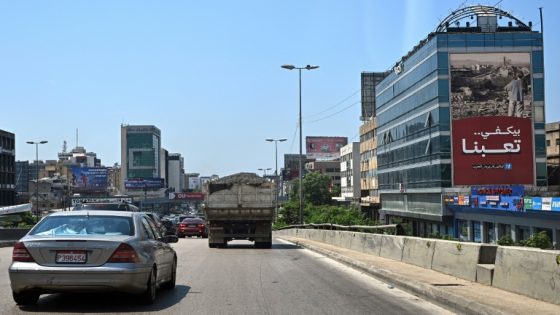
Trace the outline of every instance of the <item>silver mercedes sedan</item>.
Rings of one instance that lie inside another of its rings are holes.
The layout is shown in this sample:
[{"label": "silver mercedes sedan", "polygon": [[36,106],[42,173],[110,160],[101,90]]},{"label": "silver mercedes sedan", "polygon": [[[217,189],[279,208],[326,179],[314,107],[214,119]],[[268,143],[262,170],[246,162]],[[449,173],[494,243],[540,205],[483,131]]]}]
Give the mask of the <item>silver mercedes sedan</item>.
[{"label": "silver mercedes sedan", "polygon": [[176,236],[161,236],[153,221],[145,213],[117,211],[73,211],[54,213],[44,218],[25,236],[16,243],[14,247],[9,273],[14,300],[19,305],[34,304],[38,301],[40,294],[66,292],[116,291],[139,295],[142,303],[151,304],[155,300],[157,288],[171,289],[175,288],[177,261],[175,250],[168,243],[178,242]]}]

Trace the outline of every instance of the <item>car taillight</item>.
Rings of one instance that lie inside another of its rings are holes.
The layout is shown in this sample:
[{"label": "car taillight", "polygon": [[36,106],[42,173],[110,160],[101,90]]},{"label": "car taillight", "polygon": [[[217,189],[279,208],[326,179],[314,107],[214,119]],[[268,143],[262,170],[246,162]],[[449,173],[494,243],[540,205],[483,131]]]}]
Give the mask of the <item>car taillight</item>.
[{"label": "car taillight", "polygon": [[204,228],[206,226],[203,224],[198,224],[199,229],[200,228]]},{"label": "car taillight", "polygon": [[139,258],[136,252],[132,246],[128,244],[122,242],[109,259],[108,262],[115,263],[134,263],[139,262]]},{"label": "car taillight", "polygon": [[186,226],[186,224],[181,223],[180,225],[179,223],[179,228],[185,228]]},{"label": "car taillight", "polygon": [[34,262],[34,260],[25,246],[23,242],[17,242],[14,246],[13,250],[12,259],[13,262]]}]

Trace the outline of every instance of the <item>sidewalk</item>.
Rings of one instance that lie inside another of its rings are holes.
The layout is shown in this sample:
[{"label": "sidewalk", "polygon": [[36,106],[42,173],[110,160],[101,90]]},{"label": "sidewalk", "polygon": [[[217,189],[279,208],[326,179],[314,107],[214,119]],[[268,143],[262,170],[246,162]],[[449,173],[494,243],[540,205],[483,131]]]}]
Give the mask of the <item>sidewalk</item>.
[{"label": "sidewalk", "polygon": [[537,300],[524,296],[481,284],[472,282],[427,269],[404,263],[338,247],[323,243],[294,237],[276,235],[275,237],[288,241],[317,252],[370,274],[375,277],[389,284],[409,292],[429,301],[442,306],[447,309],[458,313],[473,314],[536,314],[540,315],[549,314],[560,314],[560,305],[553,304]]}]

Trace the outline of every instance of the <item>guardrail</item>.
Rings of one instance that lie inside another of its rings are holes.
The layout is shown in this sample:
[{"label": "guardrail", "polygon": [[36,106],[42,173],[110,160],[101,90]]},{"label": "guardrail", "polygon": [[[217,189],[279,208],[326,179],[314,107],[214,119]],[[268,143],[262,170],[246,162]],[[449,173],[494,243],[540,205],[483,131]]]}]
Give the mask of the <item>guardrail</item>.
[{"label": "guardrail", "polygon": [[354,225],[343,225],[328,223],[324,223],[320,224],[313,224],[291,225],[280,228],[274,230],[280,230],[296,228],[305,229],[311,228],[314,229],[339,230],[346,231],[359,231],[373,233],[380,230],[382,231],[386,231],[394,229],[392,234],[397,235],[404,235],[404,230],[400,224],[378,225],[374,226]]}]

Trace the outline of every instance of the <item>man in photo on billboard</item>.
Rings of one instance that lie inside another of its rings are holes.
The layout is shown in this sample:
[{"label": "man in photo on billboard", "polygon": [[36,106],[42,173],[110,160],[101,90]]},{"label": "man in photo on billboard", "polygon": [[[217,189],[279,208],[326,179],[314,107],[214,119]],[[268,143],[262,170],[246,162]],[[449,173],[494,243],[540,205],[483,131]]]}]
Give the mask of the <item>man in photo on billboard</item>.
[{"label": "man in photo on billboard", "polygon": [[504,88],[508,92],[509,98],[508,96],[509,101],[508,110],[508,116],[522,117],[523,109],[523,79],[522,81],[523,76],[521,73],[517,73],[514,77],[511,82],[507,84]]}]

